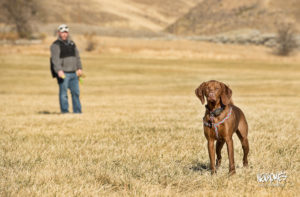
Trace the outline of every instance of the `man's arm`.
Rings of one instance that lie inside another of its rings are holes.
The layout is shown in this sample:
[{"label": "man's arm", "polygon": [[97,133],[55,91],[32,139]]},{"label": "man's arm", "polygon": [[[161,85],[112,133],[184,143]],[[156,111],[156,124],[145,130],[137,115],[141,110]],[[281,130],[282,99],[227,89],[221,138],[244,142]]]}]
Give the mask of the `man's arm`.
[{"label": "man's arm", "polygon": [[62,60],[60,58],[60,49],[59,45],[55,44],[52,44],[50,49],[51,53],[51,58],[54,65],[54,70],[58,75],[58,76],[62,78],[64,75],[64,73],[62,67]]},{"label": "man's arm", "polygon": [[76,63],[77,62],[76,68],[77,72],[76,70],[77,76],[81,76],[82,74],[82,67],[81,60],[79,54],[79,52],[76,46],[75,50],[75,54],[77,59]]},{"label": "man's arm", "polygon": [[75,50],[75,54],[77,59],[77,65],[76,66],[77,70],[80,69],[82,70],[82,66],[81,61],[79,54],[79,52],[76,46]]}]

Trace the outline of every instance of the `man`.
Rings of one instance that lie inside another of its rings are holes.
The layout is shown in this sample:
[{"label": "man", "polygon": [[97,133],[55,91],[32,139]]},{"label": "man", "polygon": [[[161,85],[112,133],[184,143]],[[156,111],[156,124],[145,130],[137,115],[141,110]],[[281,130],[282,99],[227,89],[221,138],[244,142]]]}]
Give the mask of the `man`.
[{"label": "man", "polygon": [[82,113],[81,106],[79,95],[80,93],[79,88],[78,77],[82,76],[82,67],[81,62],[78,51],[74,42],[70,38],[68,25],[63,24],[58,27],[58,38],[51,46],[51,66],[53,77],[56,77],[58,82],[59,88],[59,98],[61,113],[69,113],[68,101],[68,97],[67,90],[70,89],[72,97],[73,111],[75,113]]}]

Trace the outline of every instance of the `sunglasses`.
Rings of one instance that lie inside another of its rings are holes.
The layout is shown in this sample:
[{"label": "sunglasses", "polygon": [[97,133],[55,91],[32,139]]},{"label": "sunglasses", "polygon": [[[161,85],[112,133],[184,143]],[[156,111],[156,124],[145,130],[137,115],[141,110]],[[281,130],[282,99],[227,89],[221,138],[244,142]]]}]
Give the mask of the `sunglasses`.
[{"label": "sunglasses", "polygon": [[59,30],[66,29],[68,29],[68,26],[64,26],[66,27],[60,27]]}]

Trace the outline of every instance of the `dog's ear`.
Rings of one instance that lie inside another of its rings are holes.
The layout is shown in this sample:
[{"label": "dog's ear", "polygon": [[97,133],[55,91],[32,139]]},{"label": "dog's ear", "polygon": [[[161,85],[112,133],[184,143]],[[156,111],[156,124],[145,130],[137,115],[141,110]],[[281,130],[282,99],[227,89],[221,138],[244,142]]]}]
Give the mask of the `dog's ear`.
[{"label": "dog's ear", "polygon": [[203,82],[195,91],[196,96],[200,99],[201,103],[204,104],[205,103],[204,94],[205,89],[206,85],[206,82]]},{"label": "dog's ear", "polygon": [[232,91],[228,86],[223,83],[221,83],[222,90],[221,97],[222,103],[225,105],[227,105],[231,103]]}]

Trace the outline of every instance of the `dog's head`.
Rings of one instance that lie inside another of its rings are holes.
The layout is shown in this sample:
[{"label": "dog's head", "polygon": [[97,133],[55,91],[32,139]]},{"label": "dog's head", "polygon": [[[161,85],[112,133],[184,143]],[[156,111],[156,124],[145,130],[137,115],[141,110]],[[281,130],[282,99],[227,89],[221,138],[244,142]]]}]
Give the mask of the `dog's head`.
[{"label": "dog's head", "polygon": [[231,102],[232,90],[226,85],[224,83],[213,80],[207,82],[203,82],[195,91],[195,93],[199,99],[200,99],[202,104],[205,104],[205,101],[204,96],[205,96],[208,103],[217,104],[221,102],[225,105],[227,105]]}]

